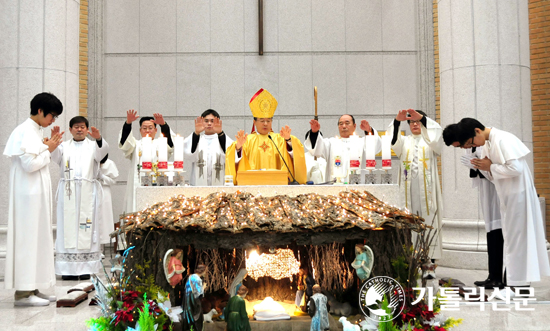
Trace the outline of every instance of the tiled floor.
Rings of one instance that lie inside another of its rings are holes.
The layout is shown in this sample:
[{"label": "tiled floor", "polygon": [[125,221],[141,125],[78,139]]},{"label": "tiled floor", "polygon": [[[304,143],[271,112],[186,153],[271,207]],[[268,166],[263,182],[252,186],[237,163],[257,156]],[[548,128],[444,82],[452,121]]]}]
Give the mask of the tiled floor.
[{"label": "tiled floor", "polygon": [[[542,282],[534,284],[536,303],[530,304],[527,308],[533,308],[533,311],[517,311],[513,304],[505,305],[499,305],[498,308],[506,308],[510,311],[493,311],[491,304],[483,304],[484,312],[479,305],[471,306],[461,303],[458,311],[444,311],[443,315],[464,319],[464,323],[452,331],[517,330],[550,330],[550,278],[546,278]],[[13,307],[13,290],[0,289],[0,331],[63,331],[67,330],[74,331],[87,330],[85,323],[89,318],[99,316],[99,310],[94,306],[89,306],[86,301],[74,308],[56,308],[54,302],[46,307]],[[486,271],[454,269],[439,267],[437,271],[437,277],[451,277],[462,281],[468,286],[473,285],[473,280],[480,280],[486,278]],[[60,298],[71,287],[76,285],[79,281],[63,281],[59,279],[54,293]],[[3,283],[0,283],[0,288],[3,288]],[[45,293],[53,293],[53,288],[51,291]]]}]

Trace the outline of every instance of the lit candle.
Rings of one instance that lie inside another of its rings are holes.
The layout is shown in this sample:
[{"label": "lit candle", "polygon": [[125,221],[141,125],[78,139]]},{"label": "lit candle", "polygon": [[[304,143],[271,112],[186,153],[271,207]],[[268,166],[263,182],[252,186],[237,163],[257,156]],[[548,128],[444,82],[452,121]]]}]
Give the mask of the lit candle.
[{"label": "lit candle", "polygon": [[158,169],[166,170],[168,167],[167,160],[168,162],[167,143],[167,138],[163,136],[162,136],[157,139],[158,160]]},{"label": "lit candle", "polygon": [[174,142],[174,169],[183,169],[184,146],[184,138],[178,135],[175,139]]},{"label": "lit candle", "polygon": [[369,135],[365,136],[365,142],[366,168],[367,170],[371,170],[375,169],[376,163],[375,157],[376,137],[373,135],[369,133]]},{"label": "lit candle", "polygon": [[385,169],[391,169],[391,139],[393,138],[386,133],[382,138],[382,168]]},{"label": "lit candle", "polygon": [[148,136],[141,138],[142,156],[141,154],[142,168],[145,170],[151,170],[152,168],[152,138],[147,135]]}]

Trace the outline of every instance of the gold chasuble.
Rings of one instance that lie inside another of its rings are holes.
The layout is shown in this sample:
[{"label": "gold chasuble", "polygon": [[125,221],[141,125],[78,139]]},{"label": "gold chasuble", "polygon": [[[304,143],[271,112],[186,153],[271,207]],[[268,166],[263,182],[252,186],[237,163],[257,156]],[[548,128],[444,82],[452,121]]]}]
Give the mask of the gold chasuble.
[{"label": "gold chasuble", "polygon": [[[280,134],[271,132],[268,134],[262,134],[255,132],[253,128],[253,133],[247,136],[245,143],[243,144],[238,165],[235,162],[237,141],[233,142],[226,151],[226,175],[232,175],[234,183],[237,184],[237,171],[241,171],[267,169],[272,169],[288,171],[275,146],[275,144],[286,162],[290,171],[298,183],[305,184],[307,180],[307,171],[303,146],[299,139],[294,136],[290,135],[290,141],[292,148],[292,156],[289,154],[285,140]],[[277,107],[277,101],[267,90],[261,89],[250,99],[249,106],[254,118],[272,118]],[[293,180],[289,173],[288,175],[289,181]],[[273,142],[269,137],[273,138]]]},{"label": "gold chasuble", "polygon": [[[269,139],[268,135],[262,135],[256,132],[248,135],[245,143],[242,148],[241,155],[241,159],[238,165],[235,165],[235,156],[236,142],[232,143],[226,152],[226,175],[232,175],[236,185],[237,181],[237,171],[268,169],[287,170],[287,169],[273,143],[276,143],[290,170],[296,179],[301,184],[305,184],[307,180],[307,170],[305,161],[304,148],[299,139],[291,135],[291,139],[293,154],[292,158],[287,151],[287,145],[283,137],[276,133],[270,133],[273,142]],[[291,182],[292,178],[289,173],[288,177]]]}]

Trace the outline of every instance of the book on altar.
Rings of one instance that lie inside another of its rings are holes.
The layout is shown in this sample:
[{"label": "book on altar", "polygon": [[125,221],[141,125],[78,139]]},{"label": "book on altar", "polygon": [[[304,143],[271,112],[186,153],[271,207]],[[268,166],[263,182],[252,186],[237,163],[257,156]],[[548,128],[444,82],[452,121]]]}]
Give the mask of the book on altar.
[{"label": "book on altar", "polygon": [[237,186],[250,185],[288,185],[288,173],[286,170],[266,169],[257,170],[237,171]]}]

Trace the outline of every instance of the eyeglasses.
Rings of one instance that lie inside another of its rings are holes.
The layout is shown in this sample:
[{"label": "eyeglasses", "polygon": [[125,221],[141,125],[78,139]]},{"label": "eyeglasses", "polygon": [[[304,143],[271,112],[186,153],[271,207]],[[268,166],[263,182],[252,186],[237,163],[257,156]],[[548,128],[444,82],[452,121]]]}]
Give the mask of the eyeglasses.
[{"label": "eyeglasses", "polygon": [[474,143],[474,137],[471,138],[464,143],[461,147],[465,148],[469,148],[473,147]]},{"label": "eyeglasses", "polygon": [[417,121],[410,120],[410,125],[415,124],[421,124],[421,121],[419,120],[415,120]]}]

